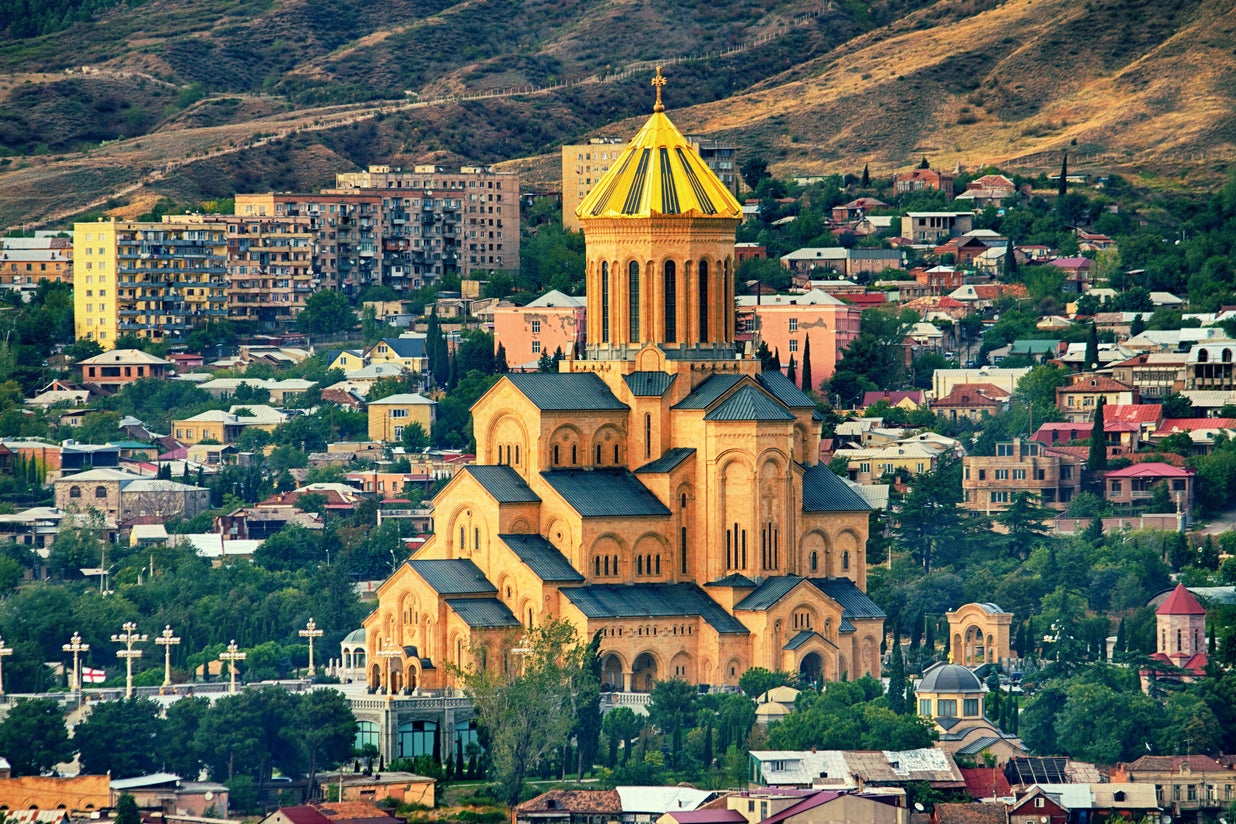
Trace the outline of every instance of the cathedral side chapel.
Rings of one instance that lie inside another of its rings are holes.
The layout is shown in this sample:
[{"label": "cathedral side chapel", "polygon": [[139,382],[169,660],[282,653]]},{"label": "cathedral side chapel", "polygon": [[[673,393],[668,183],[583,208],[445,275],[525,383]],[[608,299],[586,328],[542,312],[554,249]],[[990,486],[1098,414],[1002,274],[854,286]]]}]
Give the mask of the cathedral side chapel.
[{"label": "cathedral side chapel", "polygon": [[742,208],[664,113],[658,68],[654,113],[578,209],[587,244],[587,345],[582,357],[562,362],[559,373],[507,374],[472,407],[478,462],[459,472],[433,501],[435,535],[379,588],[377,609],[364,620],[368,685],[382,692],[454,686],[449,666],[505,667],[520,629],[555,619],[571,621],[584,639],[602,634],[603,684],[614,690],[645,691],[662,678],[732,686],[749,666],[800,672],[811,681],[879,675],[884,613],[865,593],[868,505],[818,460],[821,426],[811,399],[779,372],[761,372],[759,361],[740,356],[735,349],[733,249]]}]

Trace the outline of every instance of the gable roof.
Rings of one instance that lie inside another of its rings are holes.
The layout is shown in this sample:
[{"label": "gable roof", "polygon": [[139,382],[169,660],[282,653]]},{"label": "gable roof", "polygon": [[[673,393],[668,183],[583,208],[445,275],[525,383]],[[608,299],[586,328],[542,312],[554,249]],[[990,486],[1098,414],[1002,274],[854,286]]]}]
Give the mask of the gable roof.
[{"label": "gable roof", "polygon": [[437,405],[435,401],[419,393],[402,393],[388,396],[377,400],[367,402],[369,406],[382,406],[386,405],[395,406],[426,405]]},{"label": "gable roof", "polygon": [[842,607],[844,617],[850,619],[881,619],[886,617],[882,609],[851,580],[847,578],[810,578],[809,581]]},{"label": "gable roof", "polygon": [[403,337],[383,338],[367,351],[372,352],[378,345],[384,344],[401,358],[420,358],[425,356],[426,336],[416,336],[414,337]]},{"label": "gable roof", "polygon": [[767,578],[753,591],[735,605],[734,610],[764,611],[777,602],[797,586],[807,580],[798,576],[776,576]]},{"label": "gable roof", "polygon": [[572,411],[627,410],[628,406],[619,401],[601,379],[595,373],[509,373],[502,378],[511,383],[541,411]]},{"label": "gable roof", "polygon": [[1006,824],[1008,817],[1007,811],[1003,805],[979,803],[961,803],[948,802],[934,804],[934,824]]},{"label": "gable roof", "polygon": [[695,454],[696,450],[692,448],[676,447],[668,450],[659,458],[643,465],[635,470],[636,474],[662,474],[671,472],[688,458]]},{"label": "gable roof", "polygon": [[578,308],[586,306],[586,298],[567,295],[559,290],[550,290],[539,298],[526,304],[523,308],[548,308],[561,307]]},{"label": "gable roof", "polygon": [[804,469],[802,489],[802,511],[807,512],[828,512],[832,511],[849,512],[869,511],[872,507],[825,465],[818,464]]},{"label": "gable roof", "polygon": [[622,804],[617,790],[550,790],[517,806],[516,813],[559,811],[582,813],[621,814]]},{"label": "gable roof", "polygon": [[695,410],[705,409],[713,404],[719,398],[743,379],[741,375],[731,374],[714,374],[699,384],[681,401],[673,407],[674,409]]},{"label": "gable roof", "polygon": [[671,511],[627,469],[562,469],[542,472],[541,475],[564,500],[583,517],[667,516]]},{"label": "gable roof", "polygon": [[993,767],[958,767],[966,782],[967,790],[974,799],[1008,797],[1013,795],[1008,779],[1000,769]]},{"label": "gable roof", "polygon": [[756,387],[747,385],[739,389],[703,417],[708,421],[794,421],[794,416],[779,403]]},{"label": "gable roof", "polygon": [[89,365],[112,365],[116,364],[139,365],[171,365],[170,361],[163,359],[139,349],[113,349],[77,362],[76,366]]},{"label": "gable roof", "polygon": [[1168,597],[1156,611],[1156,615],[1205,615],[1206,611],[1188,589],[1182,583],[1177,585]]},{"label": "gable roof", "polygon": [[433,559],[417,560],[406,561],[439,595],[497,594],[497,590],[475,563],[467,559]]},{"label": "gable roof", "polygon": [[510,466],[502,465],[470,465],[463,467],[463,471],[474,477],[488,493],[494,497],[499,504],[524,503],[538,503],[542,500]]},{"label": "gable roof", "polygon": [[569,562],[561,552],[542,536],[527,534],[499,534],[499,539],[515,553],[542,581],[555,582],[584,582],[584,578]]},{"label": "gable roof", "polygon": [[768,392],[788,408],[815,408],[815,401],[779,370],[772,370],[759,372],[755,377],[758,383]]},{"label": "gable roof", "polygon": [[444,600],[447,606],[459,616],[468,626],[476,628],[516,627],[522,626],[507,606],[495,598],[449,598]]},{"label": "gable roof", "polygon": [[700,616],[720,634],[748,634],[747,628],[692,582],[672,584],[596,584],[559,590],[587,617],[596,619],[611,618],[637,618],[683,616]]},{"label": "gable roof", "polygon": [[1107,472],[1104,477],[1127,478],[1137,477],[1154,478],[1189,478],[1195,474],[1195,470],[1177,467],[1162,462],[1155,461],[1135,464],[1124,468]]},{"label": "gable roof", "polygon": [[661,396],[673,383],[678,376],[656,371],[638,371],[622,376],[625,382],[634,396],[643,397]]}]

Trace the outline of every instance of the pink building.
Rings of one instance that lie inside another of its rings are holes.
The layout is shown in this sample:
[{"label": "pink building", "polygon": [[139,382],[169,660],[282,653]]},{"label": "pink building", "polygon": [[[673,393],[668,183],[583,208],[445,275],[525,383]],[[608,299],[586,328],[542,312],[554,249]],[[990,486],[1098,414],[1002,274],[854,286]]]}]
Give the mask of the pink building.
[{"label": "pink building", "polygon": [[1106,473],[1104,480],[1107,500],[1117,507],[1134,507],[1147,505],[1152,497],[1154,487],[1161,483],[1165,484],[1171,498],[1181,512],[1189,512],[1193,505],[1195,469],[1179,468],[1166,463],[1154,462],[1144,462]]},{"label": "pink building", "polygon": [[585,298],[573,297],[555,290],[522,307],[510,306],[498,306],[493,309],[495,347],[502,345],[505,349],[508,367],[515,371],[535,370],[543,353],[551,356],[560,348],[564,355],[569,356],[581,348],[585,331]]},{"label": "pink building", "polygon": [[[817,288],[803,294],[738,296],[738,329],[749,331],[756,347],[763,341],[771,351],[779,352],[783,367],[787,367],[793,357],[799,385],[806,389],[818,389],[819,383],[833,375],[844,348],[859,334],[862,307],[847,304]],[[802,386],[804,358],[810,340],[811,387]]]}]

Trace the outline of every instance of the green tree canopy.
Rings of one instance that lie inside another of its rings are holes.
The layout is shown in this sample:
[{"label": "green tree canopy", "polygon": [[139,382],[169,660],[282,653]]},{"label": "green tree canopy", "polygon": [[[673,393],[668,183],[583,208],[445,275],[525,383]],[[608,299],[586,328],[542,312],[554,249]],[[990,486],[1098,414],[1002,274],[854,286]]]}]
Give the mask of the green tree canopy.
[{"label": "green tree canopy", "polygon": [[73,752],[63,714],[58,702],[52,699],[33,699],[19,702],[12,707],[0,725],[0,751],[9,762],[12,776],[36,776],[60,763],[71,760]]}]

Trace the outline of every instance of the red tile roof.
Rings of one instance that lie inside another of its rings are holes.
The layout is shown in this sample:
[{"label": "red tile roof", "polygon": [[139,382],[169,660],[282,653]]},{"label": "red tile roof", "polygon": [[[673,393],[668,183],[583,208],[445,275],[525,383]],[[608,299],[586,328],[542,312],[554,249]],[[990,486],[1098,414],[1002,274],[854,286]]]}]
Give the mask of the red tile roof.
[{"label": "red tile roof", "polygon": [[569,812],[606,814],[604,813],[622,814],[622,803],[617,790],[552,790],[533,798],[516,807],[516,812],[543,812],[558,810]]},{"label": "red tile roof", "polygon": [[[1080,375],[1075,379],[1073,384],[1058,389],[1057,394],[1105,392],[1114,392],[1131,391],[1132,387],[1108,377],[1101,375]],[[1104,421],[1108,420],[1105,413]]]},{"label": "red tile roof", "polygon": [[1149,423],[1158,424],[1162,416],[1162,408],[1160,404],[1114,404],[1104,406],[1104,423],[1121,421],[1139,423]]},{"label": "red tile roof", "polygon": [[389,822],[393,824],[402,820],[392,816],[386,811],[367,801],[341,801],[313,805],[314,809],[331,822],[354,822],[358,821],[375,822]]},{"label": "red tile roof", "polygon": [[1156,460],[1136,464],[1106,473],[1105,477],[1126,478],[1191,478],[1195,473],[1195,469],[1181,468]]},{"label": "red tile roof", "polygon": [[1014,795],[1007,778],[1002,770],[994,767],[974,767],[972,768],[959,768],[966,783],[967,791],[976,799],[995,797],[1008,797]]},{"label": "red tile roof", "polygon": [[1170,418],[1162,421],[1158,428],[1158,433],[1167,433],[1214,429],[1223,429],[1236,428],[1236,419],[1232,418]]},{"label": "red tile roof", "polygon": [[863,407],[869,406],[882,401],[894,406],[903,400],[907,399],[917,405],[921,405],[924,399],[922,390],[907,390],[883,391],[878,390],[865,392],[863,399]]},{"label": "red tile roof", "polygon": [[328,819],[311,806],[305,806],[284,807],[278,810],[293,824],[327,824]]},{"label": "red tile roof", "polygon": [[1156,615],[1205,615],[1205,610],[1189,590],[1181,582],[1173,591],[1160,607],[1156,611]]},{"label": "red tile roof", "polygon": [[989,383],[956,384],[947,396],[932,402],[931,406],[935,408],[946,407],[968,407],[989,408],[1002,405],[1009,396],[1009,392]]},{"label": "red tile roof", "polygon": [[1197,772],[1221,770],[1229,769],[1218,760],[1205,755],[1165,755],[1161,756],[1145,755],[1131,763],[1122,764],[1127,770],[1142,771],[1178,772],[1182,765],[1188,764],[1190,771]]}]

